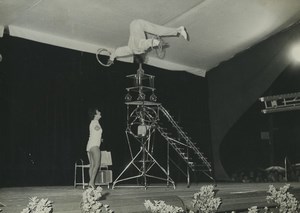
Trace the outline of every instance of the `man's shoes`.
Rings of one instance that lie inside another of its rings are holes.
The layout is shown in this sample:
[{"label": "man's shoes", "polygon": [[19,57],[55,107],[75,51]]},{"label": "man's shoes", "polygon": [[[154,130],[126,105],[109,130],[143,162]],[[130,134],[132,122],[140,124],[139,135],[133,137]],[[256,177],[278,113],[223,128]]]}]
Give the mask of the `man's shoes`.
[{"label": "man's shoes", "polygon": [[185,27],[184,26],[180,26],[179,29],[179,33],[185,40],[189,41],[190,40],[189,37],[188,33]]}]

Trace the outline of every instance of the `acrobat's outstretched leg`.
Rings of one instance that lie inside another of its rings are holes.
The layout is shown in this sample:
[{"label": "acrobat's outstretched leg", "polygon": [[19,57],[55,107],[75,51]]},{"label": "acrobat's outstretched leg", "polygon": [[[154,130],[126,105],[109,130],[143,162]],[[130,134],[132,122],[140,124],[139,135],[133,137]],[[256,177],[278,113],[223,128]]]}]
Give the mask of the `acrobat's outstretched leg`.
[{"label": "acrobat's outstretched leg", "polygon": [[176,28],[167,27],[159,25],[140,19],[136,19],[131,22],[130,27],[130,34],[128,44],[127,46],[120,47],[116,48],[116,50],[110,54],[110,58],[108,64],[108,66],[112,64],[115,58],[118,58],[136,54],[143,54],[150,48],[159,46],[161,40],[157,39],[147,39],[145,33],[148,33],[159,36],[176,36],[181,35],[184,39],[189,40],[188,34],[186,30],[183,26]]},{"label": "acrobat's outstretched leg", "polygon": [[156,35],[161,36],[177,36],[178,34],[181,35],[187,40],[189,39],[188,36],[186,29],[183,26],[176,28],[167,27],[159,25],[140,19],[135,19],[137,20],[133,20],[130,25],[130,36],[134,37],[136,39],[145,39],[145,32]]},{"label": "acrobat's outstretched leg", "polygon": [[130,34],[128,43],[128,47],[132,50],[134,54],[140,54],[146,52],[146,50],[152,47],[156,47],[160,45],[160,40],[158,39],[153,38],[149,39],[146,38],[146,33],[152,34],[160,37],[163,36],[176,36],[180,35],[186,39],[187,41],[188,39],[188,34],[186,30],[183,26],[176,28],[172,28],[159,25],[140,19],[135,19],[137,20],[133,20],[130,24]]}]

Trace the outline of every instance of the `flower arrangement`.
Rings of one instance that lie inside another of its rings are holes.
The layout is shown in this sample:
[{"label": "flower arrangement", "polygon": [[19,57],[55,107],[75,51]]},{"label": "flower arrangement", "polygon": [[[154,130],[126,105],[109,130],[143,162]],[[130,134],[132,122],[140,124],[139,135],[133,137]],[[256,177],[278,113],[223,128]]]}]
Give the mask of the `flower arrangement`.
[{"label": "flower arrangement", "polygon": [[[299,203],[293,194],[289,193],[288,190],[290,186],[290,184],[286,184],[285,186],[281,187],[280,187],[278,191],[273,185],[270,185],[268,190],[267,192],[271,195],[268,195],[266,199],[268,203],[272,203],[276,205],[276,209],[274,210],[275,212],[286,213],[295,213],[299,212],[300,207]],[[266,207],[264,207],[264,209],[260,211],[257,207],[258,206],[254,206],[248,209],[248,213],[256,213],[261,212],[266,213],[270,210]]]},{"label": "flower arrangement", "polygon": [[294,213],[299,212],[300,205],[299,205],[297,200],[294,196],[294,195],[288,192],[288,190],[290,186],[290,184],[286,184],[285,186],[279,188],[279,190],[275,190],[277,189],[272,185],[269,186],[269,188],[268,193],[271,195],[267,196],[267,201],[270,203],[275,203],[280,212],[287,213]]},{"label": "flower arrangement", "polygon": [[169,205],[167,205],[164,201],[158,200],[160,201],[154,200],[154,203],[153,203],[149,200],[145,200],[144,205],[145,206],[147,210],[149,210],[154,213],[182,213],[185,211],[180,207]]},{"label": "flower arrangement", "polygon": [[249,208],[248,209],[248,213],[257,213],[258,211],[258,210],[257,206],[253,206]]},{"label": "flower arrangement", "polygon": [[34,197],[30,198],[30,201],[26,208],[21,211],[21,213],[52,213],[53,211],[53,205],[52,207],[53,202],[47,199],[41,198],[43,199],[38,199],[37,197]]},{"label": "flower arrangement", "polygon": [[[194,194],[193,199],[191,202],[192,206],[197,213],[212,213],[216,212],[219,207],[221,203],[221,199],[219,198],[215,198],[214,186],[213,185],[209,185],[207,186],[203,186],[201,187],[199,192]],[[160,200],[153,203],[146,199],[144,204],[147,210],[149,210],[153,213],[179,213],[184,212],[183,208],[166,204],[165,202]],[[194,213],[194,211],[189,209],[189,213]]]},{"label": "flower arrangement", "polygon": [[[257,206],[253,206],[249,208],[248,209],[248,213],[258,213],[259,211],[259,208]],[[265,208],[261,211],[260,212],[267,213],[268,211],[268,207],[263,207]]]},{"label": "flower arrangement", "polygon": [[100,202],[100,198],[102,197],[102,191],[103,189],[99,186],[95,189],[90,187],[85,190],[82,195],[81,207],[82,213],[97,213],[104,212],[113,213],[114,211],[109,208],[109,205],[105,205]]},{"label": "flower arrangement", "polygon": [[[218,209],[221,204],[221,199],[215,197],[214,187],[213,185],[201,186],[200,191],[194,194],[191,203],[193,210],[189,210],[185,211],[182,207],[179,207],[171,205],[167,205],[165,201],[159,200],[154,200],[153,204],[150,200],[145,200],[144,205],[147,210],[153,213],[182,213],[186,212],[193,213],[215,213]],[[290,185],[291,184],[287,184],[278,190],[272,185],[269,186],[268,193],[269,194],[266,198],[268,203],[272,203],[276,205],[276,209],[271,211],[268,207],[261,208],[254,206],[248,208],[248,213],[273,213],[277,212],[282,213],[300,213],[300,205],[294,195],[288,192]],[[114,211],[110,209],[109,205],[105,205],[100,202],[102,195],[102,189],[100,186],[95,189],[93,188],[89,188],[84,191],[82,195],[81,207],[82,213],[98,213],[102,212],[113,213]],[[53,213],[53,202],[45,198],[39,199],[36,197],[31,197],[29,203],[26,208],[21,211],[21,213]]]},{"label": "flower arrangement", "polygon": [[203,186],[201,187],[199,192],[194,194],[192,202],[191,202],[193,207],[197,209],[197,212],[202,213],[212,213],[216,212],[219,207],[221,203],[221,199],[219,198],[215,198],[214,186],[213,185],[209,185],[207,186]]}]

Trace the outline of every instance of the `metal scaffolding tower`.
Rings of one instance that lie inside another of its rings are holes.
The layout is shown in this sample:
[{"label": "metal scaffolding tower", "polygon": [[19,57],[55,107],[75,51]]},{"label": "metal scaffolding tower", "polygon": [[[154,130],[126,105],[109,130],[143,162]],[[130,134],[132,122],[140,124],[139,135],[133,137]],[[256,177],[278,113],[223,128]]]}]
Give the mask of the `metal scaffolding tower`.
[{"label": "metal scaffolding tower", "polygon": [[[156,102],[157,98],[155,94],[154,79],[153,75],[145,74],[141,63],[136,74],[126,76],[133,81],[133,86],[126,88],[127,92],[125,99],[125,103],[127,106],[127,126],[125,131],[130,154],[131,160],[113,183],[112,188],[121,187],[152,187],[150,179],[165,181],[167,186],[172,185],[175,189],[175,183],[170,176],[170,166],[169,162],[176,164],[170,157],[170,146],[178,154],[177,156],[186,164],[186,173],[176,165],[174,165],[186,175],[188,186],[190,185],[190,171],[195,172],[199,171],[203,173],[213,180],[211,165],[200,151],[196,144],[191,141],[191,140],[169,113],[160,103]],[[166,141],[167,149],[166,157],[167,159],[166,165],[162,165],[154,156],[155,151],[155,137],[156,133],[160,134]],[[119,186],[118,183],[128,181],[136,178],[138,184],[132,185],[128,185]],[[134,168],[135,174],[128,175],[128,170]],[[162,122],[169,124],[166,127]],[[155,175],[152,173],[155,167]],[[160,172],[160,177],[158,174],[158,169]]]}]

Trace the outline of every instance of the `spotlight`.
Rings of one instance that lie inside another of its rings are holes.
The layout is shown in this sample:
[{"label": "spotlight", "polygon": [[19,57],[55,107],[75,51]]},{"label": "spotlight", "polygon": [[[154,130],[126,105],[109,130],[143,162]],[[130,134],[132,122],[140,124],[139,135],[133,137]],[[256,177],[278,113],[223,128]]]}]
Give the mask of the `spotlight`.
[{"label": "spotlight", "polygon": [[293,47],[291,52],[292,54],[292,56],[294,59],[295,60],[298,62],[300,62],[300,46],[298,43],[298,45]]}]

